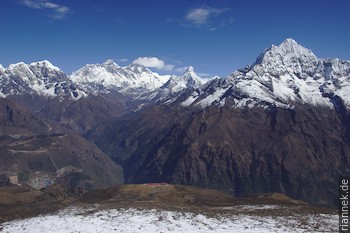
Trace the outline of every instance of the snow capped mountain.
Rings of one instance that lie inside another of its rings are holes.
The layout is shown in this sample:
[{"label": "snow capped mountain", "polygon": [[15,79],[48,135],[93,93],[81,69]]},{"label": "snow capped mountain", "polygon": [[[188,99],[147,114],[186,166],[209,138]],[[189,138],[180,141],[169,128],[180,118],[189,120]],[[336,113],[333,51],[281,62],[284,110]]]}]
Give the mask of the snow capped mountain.
[{"label": "snow capped mountain", "polygon": [[219,81],[211,82],[211,86],[198,97],[198,93],[194,93],[181,105],[188,106],[194,103],[199,106],[204,107],[212,104],[219,105],[224,104],[226,100],[230,99],[233,106],[240,107],[247,106],[252,107],[258,105],[275,105],[281,107],[291,108],[297,103],[331,107],[335,105],[334,98],[340,98],[346,107],[350,108],[350,99],[348,94],[350,90],[350,61],[344,61],[337,59],[319,59],[313,54],[311,50],[305,48],[292,39],[287,39],[278,46],[273,45],[262,53],[252,65],[232,73],[225,82]]},{"label": "snow capped mountain", "polygon": [[47,60],[43,60],[43,61],[34,62],[29,65],[37,70],[44,70],[51,71],[49,70],[53,71],[62,72],[60,69],[52,64]]},{"label": "snow capped mountain", "polygon": [[203,107],[203,108],[208,106],[212,104],[219,105],[221,106],[225,104],[225,96],[228,95],[224,93],[230,93],[229,89],[232,89],[232,84],[226,79],[215,78],[211,81],[210,81],[200,89],[194,90],[181,104],[182,106],[187,107],[191,105],[196,101],[195,105],[198,106]]},{"label": "snow capped mountain", "polygon": [[310,49],[305,48],[289,37],[278,46],[273,45],[262,52],[253,64],[233,72],[227,79],[222,79],[216,76],[210,79],[201,78],[190,65],[181,76],[171,75],[160,75],[141,65],[131,63],[123,68],[110,59],[101,64],[88,64],[68,77],[57,67],[46,60],[27,64],[20,62],[5,68],[0,65],[0,97],[29,93],[34,93],[45,96],[66,96],[76,100],[90,94],[117,92],[128,95],[139,100],[162,100],[169,103],[174,101],[185,92],[191,89],[196,89],[193,93],[181,98],[183,107],[193,105],[204,107],[211,105],[224,105],[229,101],[234,107],[240,107],[262,105],[275,105],[280,107],[291,108],[297,103],[332,107],[337,103],[350,108],[350,61],[335,59],[318,59]]},{"label": "snow capped mountain", "polygon": [[299,75],[304,76],[308,75],[310,76],[314,74],[318,66],[319,60],[313,53],[311,50],[305,48],[298,44],[295,40],[288,38],[278,46],[273,45],[262,53],[258,58],[253,66],[261,65],[262,70],[261,71],[270,73],[272,75],[280,75],[281,73],[292,72]]},{"label": "snow capped mountain", "polygon": [[70,77],[73,82],[90,92],[110,92],[111,90],[115,90],[124,93],[132,94],[133,92],[144,91],[153,91],[163,85],[169,78],[169,76],[162,76],[149,70],[145,67],[140,65],[134,64],[128,65],[130,66],[121,67],[112,60],[108,60],[101,64],[90,64],[85,66],[77,71],[72,73]]},{"label": "snow capped mountain", "polygon": [[169,95],[173,95],[189,88],[200,88],[207,80],[200,78],[195,72],[193,67],[189,67],[182,76],[160,75],[141,65],[133,64],[123,67],[120,66],[110,59],[101,64],[89,64],[78,70],[68,77],[57,67],[53,65],[47,60],[27,64],[20,62],[16,64],[12,64],[6,69],[0,69],[1,73],[0,86],[1,96],[5,97],[8,95],[17,95],[25,93],[34,93],[45,96],[70,95],[76,99],[86,96],[91,93],[95,94],[104,93],[117,92],[131,96],[137,99],[145,99],[150,100],[157,96],[163,97],[158,99],[162,99]]},{"label": "snow capped mountain", "polygon": [[176,75],[171,76],[167,83],[163,84],[165,85],[160,88],[162,89],[166,92],[173,94],[184,90],[187,89],[193,88],[194,89],[201,88],[206,82],[207,81],[203,79],[197,75],[193,67],[189,66],[185,72],[180,76],[174,76]]},{"label": "snow capped mountain", "polygon": [[144,99],[156,101],[161,100],[169,103],[173,102],[184,92],[191,89],[201,89],[203,86],[210,79],[204,79],[197,75],[193,67],[189,66],[183,74],[179,76],[172,75],[164,85],[154,91],[150,93],[144,93],[137,98],[140,99]]},{"label": "snow capped mountain", "polygon": [[187,81],[187,87],[195,88],[199,88],[200,87],[204,84],[205,84],[207,80],[203,79],[197,75],[197,74],[192,66],[189,66],[182,76],[183,76],[183,79]]},{"label": "snow capped mountain", "polygon": [[49,62],[49,61],[45,60],[43,61],[35,62],[28,65],[23,62],[9,65],[9,67],[3,70],[0,74],[0,92],[4,98],[9,95],[32,94],[36,94],[48,97],[64,96],[70,98],[77,99],[86,95],[83,91],[77,89],[76,87],[60,69]]}]

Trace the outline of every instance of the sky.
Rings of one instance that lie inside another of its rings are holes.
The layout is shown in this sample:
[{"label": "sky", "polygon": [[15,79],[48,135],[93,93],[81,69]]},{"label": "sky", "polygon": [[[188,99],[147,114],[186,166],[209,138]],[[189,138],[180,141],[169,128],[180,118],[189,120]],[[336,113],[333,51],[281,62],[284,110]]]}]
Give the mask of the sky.
[{"label": "sky", "polygon": [[41,60],[48,60],[68,74],[82,67],[86,64],[101,63],[108,59],[112,59],[122,67],[132,63],[142,64],[161,74],[181,74],[189,65],[194,66],[197,73],[205,77],[217,75],[226,77],[235,70],[253,63],[260,53],[273,44],[277,45],[287,38],[293,38],[300,44],[310,49],[320,58],[332,58],[336,57],[350,61],[350,0],[200,0],[60,0],[0,0],[0,63],[4,66],[21,61],[28,63]]}]

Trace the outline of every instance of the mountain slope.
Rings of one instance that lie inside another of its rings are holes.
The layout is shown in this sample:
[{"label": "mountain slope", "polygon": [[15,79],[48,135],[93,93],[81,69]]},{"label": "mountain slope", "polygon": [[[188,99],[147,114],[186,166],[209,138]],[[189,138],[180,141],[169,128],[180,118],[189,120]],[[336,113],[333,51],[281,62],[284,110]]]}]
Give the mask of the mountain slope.
[{"label": "mountain slope", "polygon": [[78,135],[65,133],[59,126],[51,122],[42,120],[8,98],[0,100],[0,118],[1,122],[0,133],[0,174],[10,179],[10,183],[17,185],[28,186],[38,189],[56,184],[61,184],[67,186],[72,192],[84,192],[93,188],[109,187],[123,182],[122,170],[118,165],[114,163],[94,145]]},{"label": "mountain slope", "polygon": [[123,166],[126,182],[131,183],[158,182],[162,181],[216,188],[227,190],[236,195],[245,195],[258,192],[280,192],[295,198],[321,205],[336,205],[336,193],[339,174],[349,174],[350,164],[349,137],[345,135],[348,128],[343,125],[338,115],[332,109],[312,109],[305,107],[299,107],[293,110],[272,108],[267,110],[256,108],[248,110],[225,107],[220,108],[209,107],[202,111],[194,112],[176,107],[157,106],[146,111],[139,115],[125,121],[116,122],[113,129],[109,124],[104,131],[100,129],[97,134],[92,133],[92,138],[102,150]]}]

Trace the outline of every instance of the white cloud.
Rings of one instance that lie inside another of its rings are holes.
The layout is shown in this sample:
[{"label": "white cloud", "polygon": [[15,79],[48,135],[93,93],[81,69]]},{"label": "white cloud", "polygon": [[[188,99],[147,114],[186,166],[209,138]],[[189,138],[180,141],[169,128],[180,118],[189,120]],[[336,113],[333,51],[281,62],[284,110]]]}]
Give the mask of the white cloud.
[{"label": "white cloud", "polygon": [[156,57],[139,57],[132,62],[135,64],[142,65],[146,67],[158,69],[156,70],[162,70],[169,71],[173,70],[174,66],[175,65],[168,64],[164,64],[166,63],[162,60]]},{"label": "white cloud", "polygon": [[203,78],[207,78],[206,79],[210,77],[211,75],[212,74],[204,73],[198,73],[199,76]]},{"label": "white cloud", "polygon": [[229,10],[228,8],[213,8],[205,7],[201,7],[199,8],[195,8],[188,11],[185,17],[186,20],[190,23],[197,27],[207,24],[210,18],[213,17],[217,16]]},{"label": "white cloud", "polygon": [[32,0],[23,0],[22,3],[23,4],[27,6],[28,7],[36,9],[41,9],[41,6],[39,5],[40,4]]},{"label": "white cloud", "polygon": [[130,60],[126,58],[123,58],[119,60],[122,62],[128,62]]},{"label": "white cloud", "polygon": [[198,8],[199,9],[194,9],[187,13],[189,14],[186,15],[186,19],[192,23],[197,26],[199,26],[206,23],[210,14],[209,10],[208,9]]},{"label": "white cloud", "polygon": [[54,14],[50,15],[53,19],[63,19],[70,11],[71,10],[67,7],[62,5],[59,5],[49,1],[39,0],[22,0],[21,3],[26,6],[30,8],[37,9],[43,9],[41,10],[47,9],[53,11],[53,13]]},{"label": "white cloud", "polygon": [[175,66],[170,64],[166,64],[168,65],[165,65],[163,69],[166,71],[170,71],[174,69]]},{"label": "white cloud", "polygon": [[144,65],[142,66],[149,67],[159,69],[163,69],[165,65],[164,61],[161,60],[156,57],[140,57],[133,61],[134,64]]}]

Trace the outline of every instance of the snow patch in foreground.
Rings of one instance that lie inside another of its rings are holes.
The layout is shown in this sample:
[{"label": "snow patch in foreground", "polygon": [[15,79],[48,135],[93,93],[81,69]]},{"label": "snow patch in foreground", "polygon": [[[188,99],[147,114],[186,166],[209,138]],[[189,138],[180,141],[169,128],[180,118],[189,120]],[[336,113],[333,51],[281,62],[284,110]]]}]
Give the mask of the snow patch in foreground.
[{"label": "snow patch in foreground", "polygon": [[[185,213],[155,210],[145,210],[127,209],[115,210],[117,209],[104,210],[95,212],[90,209],[67,208],[55,214],[8,222],[1,224],[2,232],[14,232],[18,233],[25,232],[37,233],[46,232],[64,233],[71,232],[82,232],[86,233],[95,232],[112,232],[125,233],[138,232],[147,233],[184,232],[227,233],[238,232],[247,233],[257,232],[261,233],[274,232],[332,232],[337,230],[338,219],[336,215],[310,215],[299,217],[295,216],[291,216],[287,218],[281,217],[276,218],[244,215],[228,215],[217,217],[210,217],[200,214]],[[306,220],[309,224],[305,226],[299,223]],[[315,225],[321,222],[324,223],[321,227]]]}]

